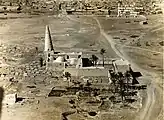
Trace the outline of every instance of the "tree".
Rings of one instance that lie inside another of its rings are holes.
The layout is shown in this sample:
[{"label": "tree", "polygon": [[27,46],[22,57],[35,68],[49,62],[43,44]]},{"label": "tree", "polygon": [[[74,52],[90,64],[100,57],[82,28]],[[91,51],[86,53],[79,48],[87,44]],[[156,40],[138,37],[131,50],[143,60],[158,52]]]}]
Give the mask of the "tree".
[{"label": "tree", "polygon": [[68,81],[68,78],[71,78],[71,74],[69,72],[65,72],[65,76],[67,79]]},{"label": "tree", "polygon": [[87,80],[86,86],[89,87],[91,85],[93,85]]},{"label": "tree", "polygon": [[124,77],[122,73],[120,72],[118,72],[119,80],[120,93],[122,101],[123,101],[124,95],[124,88],[123,90],[124,86],[124,82],[123,84]]},{"label": "tree", "polygon": [[59,10],[62,10],[62,4],[60,2],[59,6]]},{"label": "tree", "polygon": [[6,11],[7,9],[7,7],[2,7],[4,8],[2,9]]},{"label": "tree", "polygon": [[92,55],[91,58],[92,61],[94,66],[97,64],[98,58],[96,55]]},{"label": "tree", "polygon": [[100,51],[101,56],[102,54],[103,62],[103,68],[104,66],[104,53],[106,53],[106,50],[102,48]]},{"label": "tree", "polygon": [[29,5],[29,0],[25,0],[25,4],[26,6]]},{"label": "tree", "polygon": [[111,10],[108,10],[108,15],[111,15]]},{"label": "tree", "polygon": [[40,62],[40,67],[44,66],[43,65],[43,58],[41,56],[39,60]]},{"label": "tree", "polygon": [[114,86],[114,95],[116,93],[117,89],[118,86],[116,85],[118,81],[118,75],[114,72],[110,72],[112,83]]},{"label": "tree", "polygon": [[127,71],[125,72],[126,82],[127,82],[126,84],[127,90],[127,94],[128,92],[128,88],[131,75],[129,71]]},{"label": "tree", "polygon": [[17,9],[17,10],[19,13],[22,9],[20,5],[19,6]]}]

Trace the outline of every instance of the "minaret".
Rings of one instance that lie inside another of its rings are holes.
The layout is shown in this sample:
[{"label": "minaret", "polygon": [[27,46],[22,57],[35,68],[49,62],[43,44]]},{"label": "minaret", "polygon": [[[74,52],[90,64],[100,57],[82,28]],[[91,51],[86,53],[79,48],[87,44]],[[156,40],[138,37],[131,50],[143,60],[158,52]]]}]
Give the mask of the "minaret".
[{"label": "minaret", "polygon": [[120,3],[118,1],[118,12],[117,17],[120,17]]},{"label": "minaret", "polygon": [[117,13],[118,11],[117,17],[120,17],[120,8],[122,4],[122,0],[119,0],[118,3],[118,8]]},{"label": "minaret", "polygon": [[49,51],[53,51],[54,50],[53,47],[51,36],[49,27],[50,26],[46,25],[45,36],[45,49],[44,50],[45,52]]}]

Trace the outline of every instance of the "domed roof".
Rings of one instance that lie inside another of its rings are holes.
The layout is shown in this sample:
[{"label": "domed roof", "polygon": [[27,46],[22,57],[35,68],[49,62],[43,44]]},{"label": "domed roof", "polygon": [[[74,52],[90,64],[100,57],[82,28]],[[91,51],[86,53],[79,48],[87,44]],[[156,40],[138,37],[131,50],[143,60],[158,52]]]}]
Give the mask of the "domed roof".
[{"label": "domed roof", "polygon": [[64,62],[64,57],[60,56],[54,61],[57,62]]}]

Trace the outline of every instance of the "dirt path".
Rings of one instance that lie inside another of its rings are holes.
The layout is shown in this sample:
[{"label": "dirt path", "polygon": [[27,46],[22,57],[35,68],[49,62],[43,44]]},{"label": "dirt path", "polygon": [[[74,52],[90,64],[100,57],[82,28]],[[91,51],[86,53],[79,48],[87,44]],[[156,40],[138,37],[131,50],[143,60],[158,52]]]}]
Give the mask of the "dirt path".
[{"label": "dirt path", "polygon": [[122,46],[125,47],[135,49],[136,49],[148,52],[159,54],[163,55],[164,53],[163,52],[159,52],[154,50],[151,50],[143,48],[132,46],[124,45],[126,46]]},{"label": "dirt path", "polygon": [[[118,53],[116,54],[122,58],[124,58],[124,56],[122,56],[121,52],[120,52],[115,48],[115,44],[112,39],[114,39],[106,33],[105,33],[100,24],[100,23],[96,17],[93,18],[96,20],[96,21],[98,25],[97,25],[100,29],[101,34],[109,41],[110,41],[111,46],[114,51]],[[130,46],[125,43],[122,47],[125,47],[135,49],[141,50],[154,53],[158,54],[162,54],[163,56],[164,53],[162,52],[157,51],[144,48],[137,47],[133,46]],[[66,16],[71,20],[77,22],[81,23],[80,22],[80,21],[76,19],[74,19],[69,16]],[[93,24],[87,22],[83,22],[84,24],[93,25]],[[157,31],[161,29],[163,29],[163,27],[158,29],[157,29],[154,31],[153,32]],[[91,17],[93,16],[88,16]],[[118,42],[117,44],[119,44]]]},{"label": "dirt path", "polygon": [[[161,94],[163,92],[162,89],[155,80],[158,78],[158,75],[154,73],[150,73],[150,72],[140,68],[137,64],[130,62],[133,68],[134,68],[139,71],[140,71],[145,75],[150,77],[148,77],[150,80],[150,84],[147,89],[147,96],[146,101],[143,107],[142,108],[136,116],[135,120],[154,120],[158,118],[151,118],[155,111],[154,109],[158,107],[160,108],[161,106],[162,105],[156,102],[158,102],[157,100],[158,98]],[[113,38],[109,35],[103,30],[99,21],[95,16],[94,18],[97,22],[99,29],[100,27],[100,32],[106,39],[110,43],[111,47],[118,56],[125,60],[127,60],[131,61],[131,58],[128,56],[127,56],[123,50],[124,47],[132,48],[133,49],[137,49],[154,53],[163,54],[162,52],[155,51],[143,48],[136,47],[132,46],[122,45],[121,48],[117,49],[116,47],[116,43],[113,42]],[[70,17],[69,16],[70,20],[76,21],[74,22],[79,22],[79,21]],[[88,24],[92,24],[90,23],[85,23]],[[155,105],[159,104],[158,105],[158,106]]]},{"label": "dirt path", "polygon": [[156,32],[160,30],[164,29],[164,27],[160,27],[160,28],[150,31],[152,32]]},{"label": "dirt path", "polygon": [[[156,81],[152,81],[156,79],[156,77],[153,77],[157,75],[153,74],[152,74],[147,71],[140,68],[134,63],[131,63],[133,67],[133,68],[137,68],[138,69],[144,73],[150,75],[151,77],[150,76],[151,81],[151,85],[147,88],[147,97],[144,108],[141,109],[139,115],[138,114],[135,120],[149,120],[151,119],[151,115],[153,115],[153,109],[159,106],[155,106],[155,103],[157,95],[155,94],[160,94],[162,91],[155,82]],[[120,56],[122,59],[129,60],[131,59],[127,56],[125,56],[125,53],[123,51],[123,47],[118,50],[116,47],[116,45],[113,41],[111,36],[104,32],[104,30],[103,30],[99,21],[96,17],[95,19],[96,21],[99,26],[101,34],[106,38],[111,45],[111,46],[118,56]],[[155,51],[153,51],[145,49],[140,48],[138,49],[145,50],[151,52],[153,52],[163,54],[163,53]],[[131,48],[135,48],[137,47],[133,47]],[[132,46],[127,46],[130,47]],[[124,47],[126,47],[125,45]]]}]

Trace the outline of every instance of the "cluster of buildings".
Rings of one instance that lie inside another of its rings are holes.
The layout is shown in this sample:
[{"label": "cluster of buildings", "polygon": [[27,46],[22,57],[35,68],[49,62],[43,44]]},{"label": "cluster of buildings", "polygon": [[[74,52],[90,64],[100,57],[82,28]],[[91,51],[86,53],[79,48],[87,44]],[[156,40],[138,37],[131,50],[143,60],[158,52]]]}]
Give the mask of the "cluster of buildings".
[{"label": "cluster of buildings", "polygon": [[[108,15],[127,16],[132,16],[136,17],[139,14],[146,14],[147,12],[151,12],[153,4],[151,1],[147,3],[145,1],[145,3],[141,1],[129,0],[122,1],[120,0],[117,1],[113,0],[0,0],[0,4],[1,6],[5,6],[8,8],[13,9],[17,9],[19,5],[20,7],[21,5],[22,9],[28,10],[31,9],[31,11],[44,12],[52,12],[54,13],[60,11],[65,11],[69,14],[89,14],[104,15]],[[155,8],[156,11],[160,12],[162,11],[158,9],[160,8]],[[12,8],[15,6],[17,8]]]},{"label": "cluster of buildings", "polygon": [[118,5],[118,16],[117,14],[118,17],[125,16],[130,16],[137,17],[140,13],[141,12],[143,11],[143,7],[136,7],[132,5],[121,5],[119,2]]},{"label": "cluster of buildings", "polygon": [[[44,52],[46,64],[46,69],[51,72],[55,71],[59,71],[63,72],[63,74],[67,79],[67,85],[63,85],[53,87],[51,91],[48,95],[48,97],[56,97],[69,96],[69,95],[73,96],[75,95],[78,99],[79,97],[88,98],[94,96],[96,96],[96,100],[95,98],[94,101],[99,101],[99,102],[103,101],[110,102],[111,92],[117,93],[121,95],[116,97],[114,97],[114,103],[118,103],[122,101],[125,101],[130,103],[134,102],[134,99],[137,99],[137,91],[134,90],[145,89],[146,86],[136,86],[136,84],[140,84],[139,83],[136,78],[142,76],[139,72],[133,72],[128,61],[127,61],[120,59],[107,60],[105,59],[104,61],[97,59],[96,62],[91,60],[89,56],[84,54],[81,52],[58,52],[54,50],[51,37],[49,26],[46,26],[45,37],[45,43]],[[108,85],[113,85],[110,83],[115,83],[114,89]],[[67,77],[66,77],[69,72],[69,78],[71,77],[73,79],[68,79]]]}]

